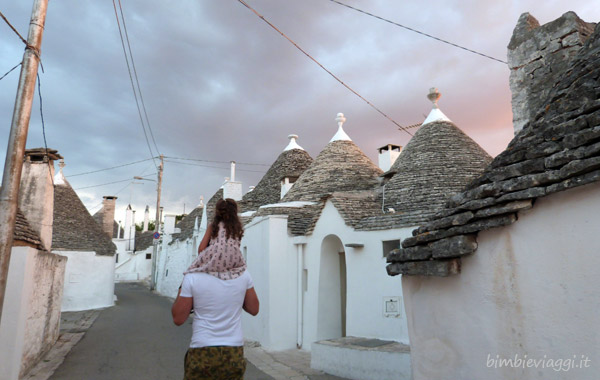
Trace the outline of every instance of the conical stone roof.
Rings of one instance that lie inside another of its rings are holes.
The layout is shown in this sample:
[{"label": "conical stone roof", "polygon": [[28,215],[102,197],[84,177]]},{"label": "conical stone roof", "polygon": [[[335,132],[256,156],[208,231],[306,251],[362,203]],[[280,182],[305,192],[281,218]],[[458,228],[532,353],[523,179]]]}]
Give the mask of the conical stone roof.
[{"label": "conical stone roof", "polygon": [[105,234],[100,226],[90,214],[68,182],[63,178],[63,183],[56,184],[54,190],[54,208],[52,245],[52,249],[60,250],[79,251],[94,251],[99,255],[115,255],[116,248],[111,239]]},{"label": "conical stone roof", "polygon": [[441,118],[424,125],[418,130],[402,152],[390,170],[396,173],[385,186],[385,206],[394,208],[396,215],[412,224],[418,224],[427,220],[440,208],[449,197],[465,188],[472,180],[480,175],[492,159],[481,147],[450,121]]},{"label": "conical stone roof", "polygon": [[297,179],[309,167],[313,160],[307,152],[302,149],[295,148],[295,149],[286,150],[281,153],[262,178],[254,189],[254,190],[245,194],[240,203],[240,212],[244,212],[258,209],[262,205],[278,203],[281,198],[281,180],[286,177]]},{"label": "conical stone roof", "polygon": [[310,166],[305,170],[282,200],[282,202],[301,201],[319,201],[325,196],[333,194],[334,192],[364,190],[374,190],[378,184],[378,178],[383,172],[350,140],[334,140],[327,144]]}]

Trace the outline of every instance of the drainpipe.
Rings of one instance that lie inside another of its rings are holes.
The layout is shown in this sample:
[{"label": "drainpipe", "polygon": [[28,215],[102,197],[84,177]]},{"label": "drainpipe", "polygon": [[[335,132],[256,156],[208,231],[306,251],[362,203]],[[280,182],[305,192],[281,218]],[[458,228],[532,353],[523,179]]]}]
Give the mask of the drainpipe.
[{"label": "drainpipe", "polygon": [[304,291],[303,287],[304,253],[304,243],[300,243],[296,244],[297,250],[297,314],[297,348],[301,350],[303,343],[303,299]]}]

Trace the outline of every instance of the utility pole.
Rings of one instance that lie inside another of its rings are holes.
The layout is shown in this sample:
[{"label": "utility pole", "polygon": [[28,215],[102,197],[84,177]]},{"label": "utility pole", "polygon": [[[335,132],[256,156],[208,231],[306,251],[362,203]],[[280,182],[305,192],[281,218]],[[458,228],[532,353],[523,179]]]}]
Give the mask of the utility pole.
[{"label": "utility pole", "polygon": [[16,218],[19,188],[21,179],[23,160],[38,69],[40,59],[42,38],[45,23],[48,0],[34,0],[26,47],[24,52],[10,132],[0,194],[0,319],[1,317],[6,287]]},{"label": "utility pole", "polygon": [[[160,204],[161,194],[162,178],[164,166],[164,157],[161,153],[160,158],[161,162],[158,169],[157,194],[156,215],[154,232],[155,231],[156,234],[159,230],[159,226],[161,217],[160,212]],[[158,246],[157,242],[153,245],[152,264],[152,268],[150,290],[154,290],[156,286],[156,268],[157,262]]]}]

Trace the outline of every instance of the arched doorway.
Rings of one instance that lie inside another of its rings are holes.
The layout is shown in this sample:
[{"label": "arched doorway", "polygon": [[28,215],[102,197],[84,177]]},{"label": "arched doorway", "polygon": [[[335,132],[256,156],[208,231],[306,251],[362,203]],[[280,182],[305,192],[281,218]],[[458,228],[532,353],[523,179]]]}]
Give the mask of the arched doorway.
[{"label": "arched doorway", "polygon": [[318,340],[327,339],[333,339],[346,336],[346,264],[344,247],[341,240],[335,235],[328,235],[322,242],[321,249],[319,281],[317,333]]}]

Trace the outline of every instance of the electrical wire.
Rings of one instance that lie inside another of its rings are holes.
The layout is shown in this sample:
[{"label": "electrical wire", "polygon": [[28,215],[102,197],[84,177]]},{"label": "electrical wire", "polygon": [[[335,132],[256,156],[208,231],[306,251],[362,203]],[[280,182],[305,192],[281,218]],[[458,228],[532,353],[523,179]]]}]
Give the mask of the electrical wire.
[{"label": "electrical wire", "polygon": [[398,127],[398,128],[411,136],[414,135],[410,132],[377,107],[372,103],[362,96],[325,67],[308,53],[289,37],[285,34],[249,5],[243,0],[239,0],[237,1],[246,7],[262,20],[286,39],[306,56],[318,65],[322,69],[326,72],[342,85],[366,103],[387,119]]},{"label": "electrical wire", "polygon": [[156,143],[150,123],[145,105],[143,98],[141,89],[134,60],[129,38],[122,7],[121,0],[118,0],[119,4],[120,14],[121,12],[121,19],[123,23],[124,34],[125,34],[132,65],[134,74],[143,111],[145,116],[146,124],[150,133],[151,138],[155,148],[160,156],[160,152]]},{"label": "electrical wire", "polygon": [[[199,159],[187,158],[183,158],[168,156],[164,156],[164,158],[171,159],[183,160],[192,161],[204,162],[215,163],[223,163],[228,164],[232,161],[216,161]],[[239,162],[235,161],[236,164],[245,165],[260,166],[264,166],[268,167],[271,165],[265,164],[253,163]]]},{"label": "electrical wire", "polygon": [[[221,169],[226,170],[230,170],[230,168],[226,167],[222,167],[206,165],[197,164],[184,162],[165,160],[165,162],[173,163],[177,164],[193,166],[203,167]],[[245,169],[239,169],[238,167],[237,171],[251,172],[260,173],[266,173],[265,171],[261,171]]]},{"label": "electrical wire", "polygon": [[[94,185],[82,187],[74,189],[75,190],[79,190],[97,187],[104,186],[112,184],[125,182],[129,181],[133,182],[134,179],[130,178],[126,179],[111,182],[107,183]],[[147,175],[142,178],[144,178],[154,176],[157,174],[150,174],[152,175]]]},{"label": "electrical wire", "polygon": [[111,167],[85,172],[74,174],[67,177],[68,178],[84,175],[100,172],[110,170],[127,166],[132,165],[139,163],[144,162],[155,159],[153,158],[149,158],[147,159],[141,160],[128,163]]},{"label": "electrical wire", "polygon": [[21,63],[19,63],[11,69],[1,77],[0,78],[1,81],[3,79],[8,75],[18,67],[23,64]]},{"label": "electrical wire", "polygon": [[445,40],[409,27],[384,18],[362,10],[341,2],[336,0],[329,0],[329,1],[364,14],[405,29],[413,32],[427,37],[452,46],[481,56],[504,64],[508,64],[507,62],[490,56],[468,48],[462,46]]},{"label": "electrical wire", "polygon": [[29,45],[26,40],[8,20],[1,11],[0,13],[0,16],[6,23],[14,32],[21,40],[25,45],[29,46]]},{"label": "electrical wire", "polygon": [[[113,4],[118,27],[121,41],[126,62],[130,79],[131,84],[133,91],[137,109],[146,142],[148,148],[150,153],[150,157],[154,158],[155,156],[150,145],[143,118],[138,99],[137,93],[135,87],[130,65],[126,49],[120,22],[116,5],[115,0],[113,0]],[[158,167],[153,160],[157,169],[158,171]],[[161,154],[157,151],[158,155]]]}]

